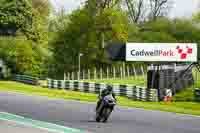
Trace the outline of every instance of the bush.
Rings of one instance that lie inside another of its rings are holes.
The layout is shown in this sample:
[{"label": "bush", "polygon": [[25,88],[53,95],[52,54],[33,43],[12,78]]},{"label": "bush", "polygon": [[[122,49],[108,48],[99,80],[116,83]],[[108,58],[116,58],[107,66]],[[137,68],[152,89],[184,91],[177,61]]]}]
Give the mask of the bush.
[{"label": "bush", "polygon": [[190,101],[194,101],[194,89],[190,88],[185,90],[184,90],[179,93],[176,94],[173,98],[174,101],[185,101],[189,102]]}]

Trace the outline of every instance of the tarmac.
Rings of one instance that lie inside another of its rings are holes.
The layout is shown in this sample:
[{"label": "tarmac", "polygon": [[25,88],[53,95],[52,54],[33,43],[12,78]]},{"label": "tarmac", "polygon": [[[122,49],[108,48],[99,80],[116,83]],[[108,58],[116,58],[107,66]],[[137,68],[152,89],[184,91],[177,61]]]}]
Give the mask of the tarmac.
[{"label": "tarmac", "polygon": [[4,120],[0,120],[0,131],[3,133],[57,133],[55,132],[50,132],[44,129],[40,129],[31,127],[32,126],[27,126],[20,124],[17,123],[12,121]]}]

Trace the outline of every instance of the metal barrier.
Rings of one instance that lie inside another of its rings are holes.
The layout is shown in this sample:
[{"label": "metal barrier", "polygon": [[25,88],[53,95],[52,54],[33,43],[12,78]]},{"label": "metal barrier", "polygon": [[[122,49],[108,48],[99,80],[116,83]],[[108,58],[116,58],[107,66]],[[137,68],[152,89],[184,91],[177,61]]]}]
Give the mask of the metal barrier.
[{"label": "metal barrier", "polygon": [[[48,88],[55,89],[61,89],[77,91],[85,92],[90,93],[95,93],[97,94],[102,90],[106,88],[108,84],[99,83],[85,82],[70,80],[65,81],[63,80],[58,80],[48,79]],[[158,93],[156,89],[148,89],[143,87],[127,85],[115,84],[112,85],[114,91],[116,95],[120,96],[124,96],[135,100],[144,101],[158,101]]]},{"label": "metal barrier", "polygon": [[33,85],[39,85],[39,79],[36,77],[29,76],[25,75],[14,75],[13,78],[14,81],[20,82]]}]

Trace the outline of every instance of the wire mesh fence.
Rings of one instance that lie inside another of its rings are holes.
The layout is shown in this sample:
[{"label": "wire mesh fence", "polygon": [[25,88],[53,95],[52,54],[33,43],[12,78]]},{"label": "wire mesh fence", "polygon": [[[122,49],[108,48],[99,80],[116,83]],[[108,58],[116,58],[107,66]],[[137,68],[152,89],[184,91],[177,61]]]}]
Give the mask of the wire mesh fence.
[{"label": "wire mesh fence", "polygon": [[104,80],[102,79],[116,79],[133,78],[137,78],[142,77],[144,79],[145,76],[147,72],[146,66],[142,65],[138,67],[137,65],[137,67],[133,65],[125,65],[124,67],[122,66],[117,66],[109,67],[99,68],[85,69],[81,69],[79,73],[79,71],[69,72],[65,73],[65,79],[70,80],[79,80],[77,79],[83,80],[87,79],[91,80],[98,79]]},{"label": "wire mesh fence", "polygon": [[186,71],[190,64],[172,64],[168,65],[160,65],[160,66],[159,70],[155,69],[156,68],[151,69],[150,66],[142,65],[138,66],[130,65],[125,65],[125,67],[121,66],[116,67],[97,68],[89,69],[81,69],[80,74],[79,71],[65,73],[64,78],[64,80],[73,80],[92,81],[96,82],[113,83],[118,83],[131,84],[138,85],[150,88],[164,89],[165,88],[173,89],[174,93],[184,88],[193,87],[198,87],[199,85],[200,79],[200,75],[199,71],[197,67],[193,67]]}]

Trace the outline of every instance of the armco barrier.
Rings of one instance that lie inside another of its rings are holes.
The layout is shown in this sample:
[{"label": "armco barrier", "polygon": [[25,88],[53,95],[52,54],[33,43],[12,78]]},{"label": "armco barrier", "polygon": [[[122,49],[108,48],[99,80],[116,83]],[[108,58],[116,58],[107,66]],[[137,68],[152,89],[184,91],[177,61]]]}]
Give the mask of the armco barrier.
[{"label": "armco barrier", "polygon": [[[99,92],[107,87],[107,84],[100,83],[96,83],[77,81],[68,80],[66,81],[62,80],[58,80],[48,79],[48,87],[52,89],[61,89],[77,91],[85,92],[90,93],[94,93],[98,94]],[[127,85],[115,84],[113,84],[113,89],[116,95],[121,96],[125,96],[132,99],[142,101],[158,101],[158,93],[156,89],[148,89],[143,87]]]},{"label": "armco barrier", "polygon": [[13,80],[19,82],[26,83],[27,84],[38,85],[39,83],[39,79],[38,78],[25,75],[13,75]]}]

